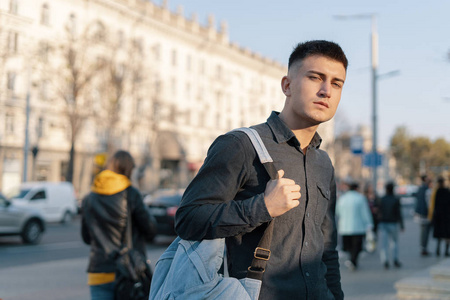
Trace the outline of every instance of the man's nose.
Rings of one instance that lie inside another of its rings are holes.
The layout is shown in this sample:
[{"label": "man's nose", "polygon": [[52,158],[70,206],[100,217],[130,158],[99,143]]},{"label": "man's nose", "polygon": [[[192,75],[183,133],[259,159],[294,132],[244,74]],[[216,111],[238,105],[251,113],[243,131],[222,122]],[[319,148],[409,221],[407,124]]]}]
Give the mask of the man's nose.
[{"label": "man's nose", "polygon": [[331,83],[325,81],[325,82],[322,83],[318,94],[319,94],[320,98],[321,97],[329,98],[331,95]]}]

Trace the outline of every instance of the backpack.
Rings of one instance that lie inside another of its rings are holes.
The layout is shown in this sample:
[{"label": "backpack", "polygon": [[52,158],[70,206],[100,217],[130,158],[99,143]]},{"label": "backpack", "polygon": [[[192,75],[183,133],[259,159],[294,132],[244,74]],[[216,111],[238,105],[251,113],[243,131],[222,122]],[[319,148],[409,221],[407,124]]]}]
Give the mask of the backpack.
[{"label": "backpack", "polygon": [[[248,270],[247,277],[242,279],[227,277],[220,271],[222,267],[226,268],[225,238],[197,241],[183,240],[178,236],[170,245],[157,261],[152,278],[149,300],[172,299],[194,300],[207,299],[227,300],[231,299],[240,300],[258,300],[266,264],[270,257],[270,245],[272,238],[274,221],[270,221],[255,251],[252,263]],[[234,131],[243,131],[248,135],[256,151],[261,162],[264,166],[272,179],[277,179],[277,173],[272,160],[259,135],[256,130],[249,128],[239,128]]]}]

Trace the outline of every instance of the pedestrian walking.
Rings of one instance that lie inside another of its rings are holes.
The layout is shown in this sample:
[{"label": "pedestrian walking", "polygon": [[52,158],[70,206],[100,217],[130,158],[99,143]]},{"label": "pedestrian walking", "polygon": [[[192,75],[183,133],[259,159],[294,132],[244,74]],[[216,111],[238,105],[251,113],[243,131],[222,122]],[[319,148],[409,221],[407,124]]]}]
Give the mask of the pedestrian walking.
[{"label": "pedestrian walking", "polygon": [[[381,261],[385,269],[389,269],[390,265],[390,256],[392,259],[393,265],[398,268],[402,266],[399,260],[399,254],[398,243],[399,229],[404,232],[404,225],[402,216],[400,199],[394,195],[394,182],[388,182],[385,187],[385,195],[380,200],[378,214],[379,229],[381,244],[380,255]],[[390,251],[392,255],[389,255]]]},{"label": "pedestrian walking", "polygon": [[421,256],[429,256],[428,248],[429,234],[431,226],[430,222],[428,218],[428,211],[430,195],[431,192],[430,187],[431,182],[427,175],[421,175],[421,181],[422,183],[418,190],[416,198],[415,207],[415,214],[414,218],[416,222],[420,225],[420,236]]},{"label": "pedestrian walking", "polygon": [[116,251],[120,251],[126,230],[128,209],[130,210],[132,225],[132,246],[146,257],[146,239],[151,239],[154,234],[154,228],[150,222],[150,218],[139,191],[131,185],[130,176],[135,165],[132,157],[128,152],[120,150],[115,153],[107,164],[107,169],[101,172],[95,177],[92,187],[92,192],[83,199],[82,222],[81,233],[84,242],[90,245],[90,254],[88,268],[88,283],[92,300],[114,300],[115,276],[116,265],[115,258],[110,254]]},{"label": "pedestrian walking", "polygon": [[336,191],[333,166],[326,152],[320,149],[321,138],[316,131],[319,125],[333,117],[339,103],[346,75],[347,59],[341,48],[334,42],[315,40],[299,44],[290,55],[287,75],[281,79],[282,91],[286,97],[284,107],[281,112],[272,112],[266,123],[252,126],[260,135],[278,170],[279,178],[272,181],[257,157],[252,144],[244,132],[232,132],[218,137],[211,146],[204,164],[185,192],[176,216],[176,231],[182,239],[193,240],[226,238],[229,274],[240,279],[245,277],[254,256],[253,252],[265,229],[268,222],[274,220],[274,231],[270,251],[270,257],[264,275],[259,299],[344,299],[341,287],[334,214]]},{"label": "pedestrian walking", "polygon": [[343,250],[348,253],[349,258],[344,264],[351,270],[356,270],[358,267],[358,258],[360,253],[363,249],[363,243],[367,231],[373,229],[373,221],[368,202],[364,195],[358,192],[359,184],[355,182],[351,182],[349,185],[349,190],[342,195],[338,200],[336,206],[336,215],[338,223],[338,232],[342,239]]},{"label": "pedestrian walking", "polygon": [[365,185],[364,190],[364,196],[367,198],[372,216],[373,222],[374,222],[373,231],[376,237],[378,230],[378,217],[377,219],[378,211],[379,198],[378,196],[372,185],[372,184],[369,183]]},{"label": "pedestrian walking", "polygon": [[431,221],[433,228],[433,237],[437,239],[436,256],[440,256],[441,241],[444,240],[445,242],[445,255],[446,257],[450,256],[449,248],[450,246],[450,190],[445,186],[444,177],[438,177],[437,182],[437,186],[435,190],[432,195],[430,206],[430,210],[432,217]]}]

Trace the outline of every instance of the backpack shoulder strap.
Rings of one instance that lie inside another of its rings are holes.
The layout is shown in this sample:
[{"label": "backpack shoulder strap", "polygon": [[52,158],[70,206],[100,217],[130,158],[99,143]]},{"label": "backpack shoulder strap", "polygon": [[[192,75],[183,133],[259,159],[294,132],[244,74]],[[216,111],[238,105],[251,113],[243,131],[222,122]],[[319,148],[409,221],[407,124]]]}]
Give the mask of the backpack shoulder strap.
[{"label": "backpack shoulder strap", "polygon": [[241,131],[246,133],[253,145],[253,146],[257,153],[260,161],[262,163],[272,180],[274,179],[278,179],[278,174],[276,169],[273,163],[273,160],[263,142],[259,134],[255,129],[246,127],[241,127],[243,128],[238,128],[231,131]]},{"label": "backpack shoulder strap", "polygon": [[[263,274],[264,274],[267,262],[270,258],[271,253],[270,248],[273,234],[274,222],[272,219],[268,224],[260,241],[254,252],[254,257],[250,266],[248,267],[247,278],[257,279],[262,281]],[[261,162],[270,176],[272,180],[279,178],[277,171],[273,163],[273,161],[258,132],[255,129],[243,127],[232,131],[241,131],[247,134],[255,149]]]}]

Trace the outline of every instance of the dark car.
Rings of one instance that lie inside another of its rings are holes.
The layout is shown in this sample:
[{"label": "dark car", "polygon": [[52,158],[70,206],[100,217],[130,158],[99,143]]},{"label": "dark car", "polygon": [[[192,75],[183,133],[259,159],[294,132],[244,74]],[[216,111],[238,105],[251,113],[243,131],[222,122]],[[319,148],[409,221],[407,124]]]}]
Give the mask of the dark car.
[{"label": "dark car", "polygon": [[156,234],[171,235],[176,235],[174,228],[174,220],[175,214],[178,208],[181,201],[182,196],[182,192],[176,192],[172,194],[165,194],[154,197],[147,197],[146,202],[149,208],[150,213],[156,221]]}]

